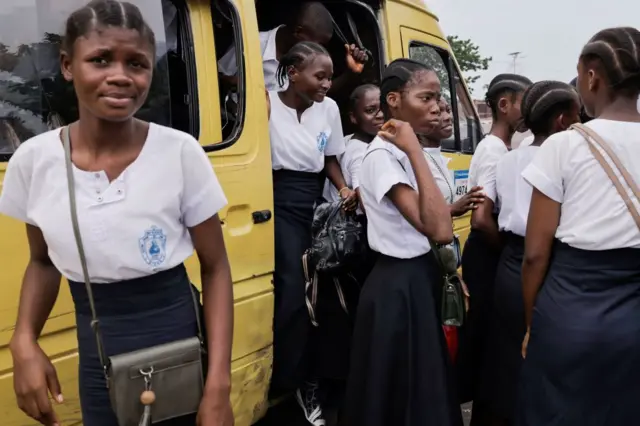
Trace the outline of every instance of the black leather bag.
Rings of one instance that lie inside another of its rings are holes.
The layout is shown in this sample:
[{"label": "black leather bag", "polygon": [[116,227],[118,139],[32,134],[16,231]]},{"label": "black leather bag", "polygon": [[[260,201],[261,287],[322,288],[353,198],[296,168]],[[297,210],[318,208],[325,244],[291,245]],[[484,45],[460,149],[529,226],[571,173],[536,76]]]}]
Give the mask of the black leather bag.
[{"label": "black leather bag", "polygon": [[354,215],[344,211],[342,200],[331,203],[323,203],[316,207],[312,224],[312,245],[305,253],[302,259],[306,284],[305,289],[307,305],[312,323],[317,326],[315,318],[315,307],[317,299],[318,283],[318,273],[332,278],[343,309],[348,311],[338,275],[350,277],[350,279],[355,280],[350,274],[342,274],[349,271],[349,267],[363,260],[366,255],[367,243],[364,225],[358,221]]}]

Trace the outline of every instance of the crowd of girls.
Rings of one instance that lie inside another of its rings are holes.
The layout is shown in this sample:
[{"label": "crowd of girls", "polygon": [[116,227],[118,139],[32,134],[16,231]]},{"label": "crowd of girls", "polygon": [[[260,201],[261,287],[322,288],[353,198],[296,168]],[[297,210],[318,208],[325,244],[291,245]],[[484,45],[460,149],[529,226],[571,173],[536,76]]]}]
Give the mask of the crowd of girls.
[{"label": "crowd of girls", "polygon": [[[517,74],[498,75],[489,86],[486,100],[493,113],[493,129],[479,145],[470,166],[470,192],[456,199],[447,158],[441,154],[440,142],[452,136],[452,116],[436,72],[422,63],[403,58],[389,63],[379,85],[357,86],[350,97],[349,116],[356,132],[344,137],[338,105],[326,95],[332,87],[333,61],[325,48],[313,41],[329,39],[328,15],[322,5],[315,3],[302,9],[297,26],[283,29],[268,58],[271,82],[268,96],[275,213],[275,288],[273,397],[293,391],[310,425],[326,426],[324,406],[337,402],[340,423],[349,426],[462,426],[460,403],[474,400],[473,426],[595,426],[635,424],[635,406],[640,397],[640,262],[640,200],[640,116],[637,103],[640,86],[640,32],[632,28],[614,28],[598,32],[580,52],[576,87],[552,80],[535,83]],[[155,38],[136,6],[113,0],[95,0],[69,17],[61,58],[63,76],[75,85],[81,118],[62,131],[50,131],[22,144],[9,162],[0,198],[0,212],[25,222],[31,255],[24,278],[17,324],[10,344],[18,406],[45,426],[59,424],[52,401],[64,403],[54,367],[37,342],[57,297],[61,274],[68,279],[76,308],[80,361],[80,394],[84,424],[92,426],[116,426],[91,322],[93,303],[100,314],[104,348],[109,357],[198,335],[201,321],[208,347],[203,396],[198,413],[163,423],[169,425],[231,426],[230,367],[233,308],[230,271],[217,212],[227,203],[224,193],[198,142],[182,132],[132,118],[146,99],[151,83]],[[365,224],[370,256],[354,274],[359,284],[350,289],[348,313],[335,308],[338,299],[325,290],[318,306],[319,327],[312,326],[306,304],[302,256],[311,243],[311,224],[317,203],[337,200]],[[448,345],[441,319],[442,271],[433,250],[458,250],[451,219],[471,211],[472,230],[460,262],[470,294],[469,313],[459,332],[458,357]],[[69,217],[67,172],[75,176],[80,234],[86,237],[87,269],[79,262]],[[202,265],[203,309],[193,309],[194,293],[182,263],[195,249]],[[527,128],[533,132],[532,142],[511,152],[510,141],[514,132]],[[367,55],[348,47],[352,72],[357,72]],[[83,283],[85,274],[94,291],[89,295]],[[67,170],[63,142],[72,164]]]}]

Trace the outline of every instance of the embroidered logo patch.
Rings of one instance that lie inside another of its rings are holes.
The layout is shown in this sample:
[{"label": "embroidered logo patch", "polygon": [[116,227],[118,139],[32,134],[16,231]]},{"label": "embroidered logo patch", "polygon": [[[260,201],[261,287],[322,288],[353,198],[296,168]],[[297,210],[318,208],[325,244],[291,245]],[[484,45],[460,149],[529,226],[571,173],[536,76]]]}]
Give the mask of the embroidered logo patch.
[{"label": "embroidered logo patch", "polygon": [[157,267],[163,264],[166,259],[166,242],[167,238],[162,228],[153,226],[144,232],[144,235],[139,240],[139,249],[144,261],[150,266]]},{"label": "embroidered logo patch", "polygon": [[320,152],[324,152],[325,149],[327,144],[328,138],[327,134],[324,132],[320,132],[317,137],[317,147]]}]

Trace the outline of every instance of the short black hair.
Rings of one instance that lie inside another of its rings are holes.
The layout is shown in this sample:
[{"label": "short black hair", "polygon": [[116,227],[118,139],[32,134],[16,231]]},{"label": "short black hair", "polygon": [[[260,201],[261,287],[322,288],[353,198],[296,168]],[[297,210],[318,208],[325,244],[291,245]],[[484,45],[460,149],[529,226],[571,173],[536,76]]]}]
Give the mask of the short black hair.
[{"label": "short black hair", "polygon": [[497,118],[497,110],[499,99],[508,94],[512,100],[515,95],[525,91],[528,87],[532,85],[532,81],[522,75],[505,73],[497,75],[490,83],[485,98],[485,102],[490,109],[494,120]]},{"label": "short black hair", "polygon": [[316,43],[306,41],[295,44],[285,55],[283,55],[280,59],[276,74],[277,81],[280,86],[284,85],[288,78],[288,71],[291,66],[298,68],[303,64],[311,57],[315,55],[325,55],[330,57],[329,52],[322,46]]},{"label": "short black hair", "polygon": [[322,3],[315,1],[304,1],[299,4],[292,16],[290,23],[293,27],[299,26],[307,28],[315,34],[333,34],[334,27],[332,15],[326,7]]},{"label": "short black hair", "polygon": [[534,135],[549,135],[552,129],[552,122],[559,114],[569,111],[575,105],[580,106],[580,100],[577,92],[571,85],[558,81],[542,81],[534,84],[527,89],[523,97],[521,106],[523,118],[526,125]]},{"label": "short black hair", "polygon": [[424,63],[406,58],[401,58],[393,61],[386,67],[382,77],[380,88],[381,94],[381,108],[387,120],[389,117],[389,110],[386,98],[389,93],[402,91],[413,79],[415,74],[419,72],[430,71],[434,70]]},{"label": "short black hair", "polygon": [[156,41],[154,32],[144,19],[139,8],[131,3],[122,1],[112,0],[93,0],[86,5],[78,9],[69,16],[66,22],[66,27],[62,47],[68,56],[73,54],[73,47],[78,38],[85,36],[93,30],[99,27],[112,27],[123,28],[136,31],[149,42],[155,54]]},{"label": "short black hair", "polygon": [[351,94],[349,98],[349,112],[354,112],[357,106],[358,101],[364,96],[364,94],[371,90],[379,90],[378,86],[374,84],[364,84],[355,88]]},{"label": "short black hair", "polygon": [[637,97],[640,92],[640,31],[631,27],[618,27],[603,30],[594,35],[584,47],[580,56],[580,60],[598,60],[605,74],[614,96]]}]

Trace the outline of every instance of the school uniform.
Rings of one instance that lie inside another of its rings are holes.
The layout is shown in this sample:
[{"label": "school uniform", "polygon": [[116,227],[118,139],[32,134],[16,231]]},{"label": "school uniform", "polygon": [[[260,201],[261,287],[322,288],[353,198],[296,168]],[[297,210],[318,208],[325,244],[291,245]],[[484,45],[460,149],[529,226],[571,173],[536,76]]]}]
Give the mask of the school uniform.
[{"label": "school uniform", "polygon": [[[111,356],[195,336],[197,325],[190,285],[183,263],[195,251],[188,230],[213,216],[228,203],[207,157],[197,141],[185,133],[151,123],[146,141],[137,159],[119,176],[110,182],[104,171],[85,171],[73,168],[79,225],[86,253],[87,263],[106,353]],[[51,262],[69,282],[76,313],[79,360],[79,380],[83,422],[92,426],[118,426],[110,404],[102,366],[99,361],[95,338],[90,325],[91,313],[71,222],[63,143],[58,129],[33,137],[21,145],[9,161],[0,199],[0,213],[40,228],[47,244]],[[192,418],[183,424],[194,424]]]},{"label": "school uniform", "polygon": [[283,104],[277,92],[270,92],[271,114],[269,125],[273,173],[275,236],[275,269],[274,276],[275,298],[274,331],[274,367],[271,390],[273,395],[297,389],[308,374],[309,360],[305,355],[311,324],[305,300],[305,281],[302,262],[303,253],[311,246],[311,227],[314,205],[322,192],[320,174],[324,168],[325,156],[338,156],[345,151],[344,139],[338,106],[332,99],[326,97],[322,103],[315,103],[303,112],[299,121],[295,110]]},{"label": "school uniform", "polygon": [[[338,157],[346,186],[354,190],[359,188],[358,174],[362,163],[363,158],[369,144],[353,137],[353,135],[349,135],[345,137],[345,150],[343,154]],[[339,190],[335,187],[329,179],[326,179],[323,190],[323,198],[329,202],[334,202],[340,200]]]},{"label": "school uniform", "polygon": [[463,422],[454,389],[449,360],[438,308],[442,284],[440,270],[430,250],[429,241],[406,220],[386,195],[397,184],[407,185],[417,190],[417,184],[408,157],[393,145],[380,138],[375,138],[365,156],[359,176],[361,192],[368,218],[368,238],[371,249],[378,253],[376,263],[365,283],[361,293],[352,345],[350,372],[348,380],[344,423],[353,426],[411,425],[430,426],[461,426]]},{"label": "school uniform", "polygon": [[[640,395],[640,264],[640,233],[621,197],[579,133],[575,131],[566,131],[552,136],[541,146],[533,161],[523,172],[523,178],[539,191],[561,205],[561,215],[550,262],[544,282],[536,298],[526,359],[523,363],[518,395],[516,425],[593,426],[637,424],[637,406]],[[640,183],[640,124],[600,119],[585,124],[606,140],[635,181]],[[637,209],[640,203],[621,180]]]},{"label": "school uniform", "polygon": [[[282,86],[278,82],[276,76],[277,69],[279,65],[279,61],[277,57],[276,38],[278,30],[285,26],[282,25],[268,31],[259,32],[260,46],[262,57],[265,86],[268,91],[284,91],[288,86],[288,80],[285,79]],[[235,76],[237,73],[237,62],[235,50],[235,45],[232,45],[225,54],[218,62],[218,71],[222,74],[228,76]]]},{"label": "school uniform", "polygon": [[[496,270],[500,254],[500,250],[491,245],[480,231],[471,230],[463,251],[462,260],[462,266],[463,278],[471,294],[469,310],[466,323],[460,330],[460,345],[456,368],[461,402],[467,402],[474,399],[479,378],[487,331]],[[497,219],[498,201],[496,194],[496,167],[499,160],[509,151],[505,143],[499,138],[493,135],[488,135],[481,141],[472,157],[469,174],[469,188],[476,186],[482,186],[485,197],[494,203],[494,215]]]},{"label": "school uniform", "polygon": [[524,314],[521,271],[524,254],[524,241],[532,191],[532,187],[520,174],[527,167],[540,147],[525,145],[504,155],[498,163],[496,170],[496,180],[497,196],[500,206],[498,225],[505,242],[497,268],[488,335],[479,387],[476,399],[486,403],[493,415],[512,423],[515,412],[517,382],[522,362],[521,347],[526,330]]}]

